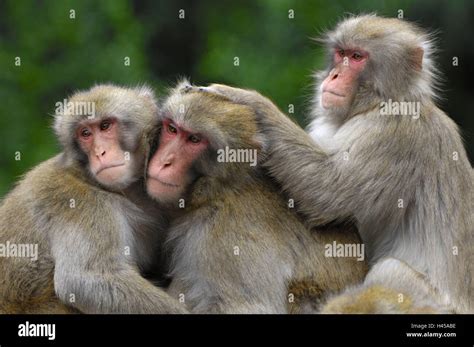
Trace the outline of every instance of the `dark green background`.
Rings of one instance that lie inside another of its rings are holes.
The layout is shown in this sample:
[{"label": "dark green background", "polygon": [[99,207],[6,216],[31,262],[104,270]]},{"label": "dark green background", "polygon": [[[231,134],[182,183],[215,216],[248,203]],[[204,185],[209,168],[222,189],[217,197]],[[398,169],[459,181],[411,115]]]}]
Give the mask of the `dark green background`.
[{"label": "dark green background", "polygon": [[[127,84],[148,83],[162,93],[181,76],[188,76],[197,84],[217,82],[257,89],[270,97],[285,111],[290,103],[295,105],[295,116],[302,125],[306,124],[305,112],[311,95],[311,72],[322,67],[322,51],[310,39],[325,29],[330,28],[347,13],[375,12],[387,16],[396,16],[399,9],[403,10],[405,18],[437,31],[440,51],[437,57],[438,64],[445,77],[440,105],[460,125],[472,159],[474,153],[473,76],[474,46],[472,41],[474,10],[474,1],[351,1],[287,1],[283,0],[251,1],[129,1],[125,0],[103,1],[4,1],[0,0],[0,196],[4,195],[19,176],[33,166],[58,152],[58,147],[50,127],[55,104],[77,89],[87,88],[95,83],[108,82]],[[452,67],[452,56],[459,56],[459,67]],[[16,56],[21,57],[22,64],[19,68],[13,64]],[[14,161],[15,151],[21,151],[22,161]],[[70,8],[75,10],[77,18],[70,20],[69,14]],[[185,19],[178,19],[179,9],[185,9]],[[124,66],[124,57],[130,57],[132,66]],[[287,12],[294,9],[295,19],[289,19]],[[234,57],[239,57],[241,66],[234,66]]]}]

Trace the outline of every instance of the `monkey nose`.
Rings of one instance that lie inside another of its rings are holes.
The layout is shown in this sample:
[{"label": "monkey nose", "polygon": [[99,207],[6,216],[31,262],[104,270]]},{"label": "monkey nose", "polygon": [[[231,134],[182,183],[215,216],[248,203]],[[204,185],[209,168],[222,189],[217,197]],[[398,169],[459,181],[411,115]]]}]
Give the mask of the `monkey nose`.
[{"label": "monkey nose", "polygon": [[162,161],[162,166],[165,168],[172,165],[170,164],[174,163],[173,162],[175,158],[175,154],[174,153],[170,153],[170,154],[164,156],[163,160]]},{"label": "monkey nose", "polygon": [[96,155],[97,157],[101,157],[105,155],[106,153],[106,151],[104,150],[96,150]]},{"label": "monkey nose", "polygon": [[168,159],[167,157],[166,159],[162,159],[160,162],[160,166],[159,164],[160,169],[165,169],[171,166],[172,162],[172,160]]}]

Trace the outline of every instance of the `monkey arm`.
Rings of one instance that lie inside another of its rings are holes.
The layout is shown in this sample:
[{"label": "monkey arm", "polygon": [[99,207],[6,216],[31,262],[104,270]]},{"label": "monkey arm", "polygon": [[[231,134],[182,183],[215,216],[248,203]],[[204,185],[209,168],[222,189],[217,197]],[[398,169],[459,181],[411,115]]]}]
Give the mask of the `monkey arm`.
[{"label": "monkey arm", "polygon": [[103,273],[72,267],[70,263],[59,261],[55,273],[55,289],[59,298],[63,301],[85,313],[132,313],[139,314],[146,313],[150,314],[181,313],[186,313],[185,308],[161,289],[156,287],[139,275],[136,270],[128,266],[120,270],[110,271]]},{"label": "monkey arm", "polygon": [[[359,222],[372,217],[371,224],[396,213],[401,216],[412,201],[417,183],[423,174],[422,170],[415,166],[418,160],[430,160],[424,157],[425,149],[416,146],[424,141],[413,141],[414,134],[405,131],[402,119],[383,120],[376,114],[367,114],[362,117],[353,119],[345,128],[341,128],[340,133],[334,140],[341,143],[341,150],[327,155],[302,129],[288,121],[276,121],[274,117],[264,117],[261,124],[265,137],[269,140],[268,151],[268,159],[264,164],[298,206],[300,211],[306,215],[311,226],[356,216]],[[412,146],[398,146],[397,141],[415,144]],[[372,132],[369,137],[366,131],[368,126]],[[367,165],[369,157],[371,165]]]},{"label": "monkey arm", "polygon": [[[299,210],[307,215],[310,226],[314,226],[327,223],[339,219],[344,220],[351,216],[350,210],[346,204],[349,200],[343,195],[349,194],[343,184],[341,175],[336,173],[331,157],[315,144],[306,132],[285,115],[267,98],[255,91],[240,89],[218,84],[214,84],[208,87],[200,87],[200,91],[215,93],[226,96],[235,102],[247,105],[254,109],[259,127],[264,139],[264,147],[267,159],[264,164],[272,175],[281,183],[285,191],[289,194],[289,198],[294,199],[298,206]],[[319,179],[314,179],[315,175]]]},{"label": "monkey arm", "polygon": [[55,259],[54,285],[57,296],[65,303],[76,308],[85,313],[186,313],[185,308],[161,289],[153,285],[141,276],[136,268],[124,253],[125,247],[120,245],[120,238],[118,234],[124,228],[129,226],[115,220],[112,215],[103,215],[99,214],[103,220],[95,225],[94,233],[90,233],[81,222],[74,226],[69,225],[62,230],[53,230],[52,237],[52,252]]},{"label": "monkey arm", "polygon": [[[425,149],[421,146],[403,146],[404,153],[400,153],[399,141],[416,144],[426,143],[418,137],[423,136],[423,131],[411,132],[406,119],[381,119],[377,112],[369,113],[349,121],[341,133],[339,141],[347,143],[336,153],[328,154],[314,142],[306,132],[285,115],[267,98],[257,92],[215,84],[201,90],[221,94],[236,102],[251,106],[255,111],[259,127],[264,139],[264,148],[267,160],[263,164],[288,194],[296,203],[300,212],[304,213],[310,226],[316,226],[336,220],[345,220],[354,216],[355,212],[378,211],[382,213],[390,213],[382,206],[384,201],[381,197],[392,199],[394,208],[391,213],[402,213],[397,206],[398,199],[405,199],[404,204],[408,204],[414,184],[420,173],[413,164],[420,160],[426,160],[423,156]],[[371,162],[379,164],[367,166],[369,155]],[[367,137],[367,128],[371,129],[372,133]],[[399,160],[408,157],[414,160]],[[398,172],[394,177],[393,172]]]},{"label": "monkey arm", "polygon": [[[263,135],[264,141],[263,147],[266,152],[266,160],[264,164],[269,170],[270,174],[280,182],[290,198],[295,200],[301,212],[305,213],[311,226],[328,223],[338,219],[344,220],[351,216],[350,210],[343,205],[347,200],[340,194],[344,194],[344,187],[338,187],[340,176],[328,173],[335,170],[330,157],[320,148],[316,145],[305,131],[284,114],[267,98],[255,91],[236,88],[218,84],[213,84],[208,87],[197,87],[187,86],[187,91],[192,90],[217,94],[227,97],[234,102],[250,106],[256,112],[256,120],[259,124],[260,131]],[[337,192],[341,198],[336,201],[330,196]],[[314,175],[321,176],[321,179],[314,179]],[[315,192],[325,192],[324,194],[314,193]],[[327,190],[334,190],[333,194]]]}]

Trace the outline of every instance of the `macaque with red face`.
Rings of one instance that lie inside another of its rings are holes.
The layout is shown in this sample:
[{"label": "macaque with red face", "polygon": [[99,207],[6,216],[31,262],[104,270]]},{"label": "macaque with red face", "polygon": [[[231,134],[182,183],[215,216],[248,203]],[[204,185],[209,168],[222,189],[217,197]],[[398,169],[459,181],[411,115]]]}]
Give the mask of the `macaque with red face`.
[{"label": "macaque with red face", "polygon": [[37,246],[36,260],[28,258],[0,257],[0,313],[182,313],[187,311],[181,304],[143,277],[152,271],[159,257],[159,248],[166,224],[160,209],[147,195],[143,186],[144,165],[150,148],[150,135],[156,131],[158,107],[153,93],[148,87],[126,88],[110,85],[102,85],[73,95],[68,101],[69,106],[57,111],[54,127],[63,149],[62,153],[40,164],[31,170],[3,200],[0,206],[0,243],[21,244],[25,243]]},{"label": "macaque with red face", "polygon": [[136,165],[134,164],[135,157],[128,154],[128,159],[126,154],[122,149],[120,145],[120,138],[117,119],[113,118],[107,118],[103,120],[89,120],[82,122],[78,125],[77,136],[78,142],[83,152],[87,154],[88,158],[90,173],[96,178],[98,182],[105,186],[120,188],[128,185],[136,169],[128,167]]},{"label": "macaque with red face", "polygon": [[[321,233],[311,232],[287,206],[286,202],[272,183],[250,159],[253,152],[257,160],[263,144],[257,130],[254,112],[248,107],[236,104],[228,98],[198,91],[189,91],[193,88],[185,81],[176,87],[165,102],[160,113],[162,124],[159,146],[148,164],[147,191],[153,198],[174,208],[175,216],[169,229],[167,243],[171,256],[171,284],[168,292],[175,298],[184,300],[187,308],[196,313],[292,313],[315,312],[325,296],[362,280],[366,270],[366,263],[353,257],[339,258],[326,258],[324,251],[326,245],[335,240],[341,243],[358,244],[360,240],[355,232],[348,227],[344,232],[331,228]],[[240,160],[224,160],[218,158],[224,149],[242,153]]]},{"label": "macaque with red face", "polygon": [[165,118],[162,123],[160,143],[157,151],[149,163],[147,187],[149,193],[162,203],[175,203],[178,198],[183,196],[197,174],[191,169],[193,164],[208,147],[209,141],[205,138],[182,125],[175,123],[170,118]]},{"label": "macaque with red face", "polygon": [[334,68],[330,71],[328,76],[324,80],[321,85],[322,98],[321,96],[322,106],[327,109],[330,108],[336,108],[339,110],[345,110],[351,105],[356,89],[356,83],[354,83],[364,69],[368,58],[368,53],[360,49],[345,49],[340,48],[335,49],[333,61],[334,61]]},{"label": "macaque with red face", "polygon": [[435,103],[438,73],[433,63],[433,41],[430,35],[414,24],[400,19],[364,15],[346,18],[320,40],[326,44],[329,59],[327,69],[318,73],[309,135],[284,115],[267,99],[255,92],[218,85],[202,88],[208,92],[227,97],[236,103],[251,107],[259,117],[258,122],[267,146],[265,168],[295,202],[309,225],[314,227],[335,220],[354,219],[366,246],[371,269],[364,283],[329,301],[322,311],[330,313],[410,313],[445,312],[474,313],[474,172],[465,151],[458,127]]}]

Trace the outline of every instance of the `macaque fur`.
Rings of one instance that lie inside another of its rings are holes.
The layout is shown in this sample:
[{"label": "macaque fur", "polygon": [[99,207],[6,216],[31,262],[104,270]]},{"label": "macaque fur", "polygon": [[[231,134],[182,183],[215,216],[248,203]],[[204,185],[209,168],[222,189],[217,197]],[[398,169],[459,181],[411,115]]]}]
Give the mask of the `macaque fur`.
[{"label": "macaque fur", "polygon": [[[252,107],[258,116],[260,131],[267,145],[265,166],[296,205],[311,227],[339,219],[354,218],[366,247],[371,269],[363,285],[351,287],[344,294],[329,301],[323,311],[329,313],[411,313],[444,312],[474,313],[474,176],[456,124],[435,105],[437,72],[432,61],[433,50],[431,37],[415,25],[402,20],[363,15],[348,18],[340,23],[321,40],[326,44],[329,59],[328,68],[318,73],[309,135],[287,118],[267,99],[255,92],[215,84],[203,89],[229,98],[238,103]],[[421,107],[418,117],[400,114],[392,115],[381,114],[381,106],[390,100],[397,102],[415,102]]]},{"label": "macaque fur", "polygon": [[[325,295],[339,291],[349,285],[362,282],[367,270],[365,262],[350,258],[325,257],[325,245],[333,242],[357,244],[361,242],[354,229],[342,231],[335,229],[309,231],[289,208],[276,187],[264,176],[259,168],[250,166],[248,162],[217,162],[217,150],[226,148],[255,150],[259,152],[263,144],[258,136],[254,112],[248,107],[234,103],[226,97],[194,91],[186,81],[177,86],[165,102],[161,112],[163,123],[160,144],[149,163],[147,183],[149,193],[159,201],[176,207],[177,215],[169,228],[167,246],[171,253],[171,284],[168,292],[176,299],[182,299],[193,313],[292,313],[315,312]],[[184,209],[178,208],[180,198],[185,203]]]},{"label": "macaque fur", "polygon": [[148,87],[126,88],[100,84],[87,91],[75,93],[68,101],[72,104],[94,103],[95,115],[80,113],[68,108],[56,114],[54,127],[63,149],[62,153],[40,164],[29,172],[3,200],[0,206],[0,243],[38,245],[38,259],[34,261],[26,257],[0,257],[0,313],[182,313],[187,311],[182,305],[143,277],[141,273],[152,267],[156,259],[156,246],[162,237],[166,224],[159,209],[146,195],[143,184],[143,178],[150,139],[155,130],[158,108],[152,91]]}]

